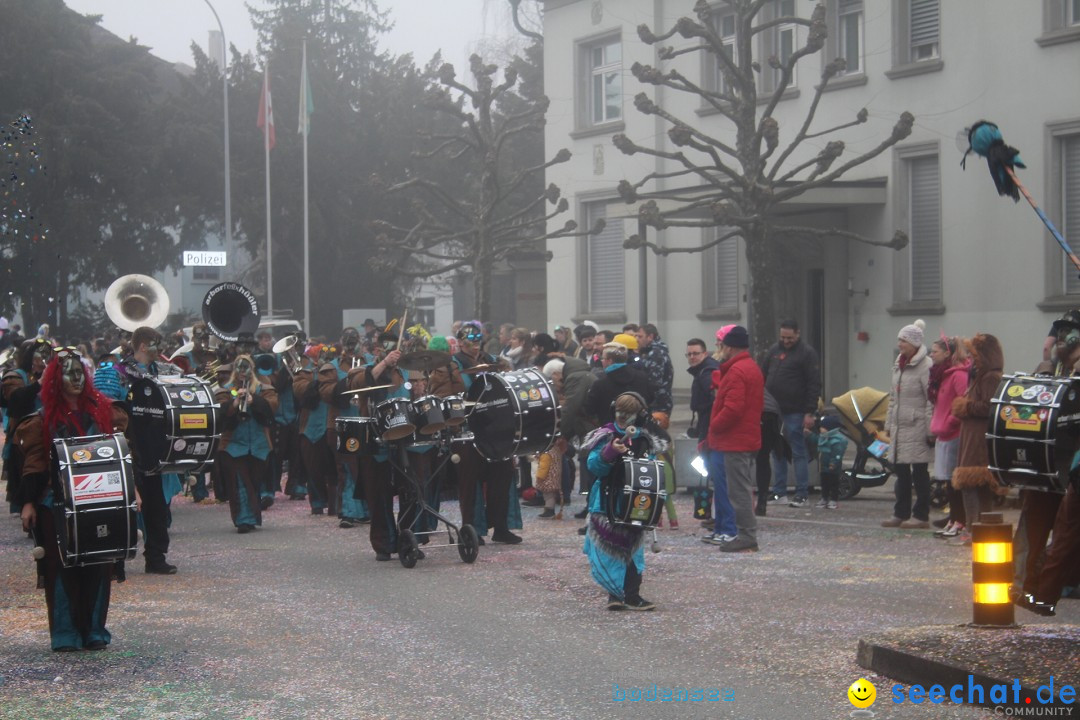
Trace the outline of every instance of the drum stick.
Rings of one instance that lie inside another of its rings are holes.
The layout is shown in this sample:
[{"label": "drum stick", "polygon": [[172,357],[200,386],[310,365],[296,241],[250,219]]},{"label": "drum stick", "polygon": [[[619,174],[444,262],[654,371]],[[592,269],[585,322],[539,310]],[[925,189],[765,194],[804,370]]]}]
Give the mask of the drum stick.
[{"label": "drum stick", "polygon": [[399,337],[397,343],[396,349],[400,349],[400,347],[403,337],[405,331],[408,311],[406,307],[401,322],[401,327],[399,331]]}]

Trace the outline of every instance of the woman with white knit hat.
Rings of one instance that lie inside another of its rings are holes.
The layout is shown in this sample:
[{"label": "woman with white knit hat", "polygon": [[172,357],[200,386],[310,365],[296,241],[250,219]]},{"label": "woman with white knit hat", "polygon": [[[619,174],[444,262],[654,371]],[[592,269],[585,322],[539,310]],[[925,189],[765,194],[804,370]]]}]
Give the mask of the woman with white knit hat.
[{"label": "woman with white knit hat", "polygon": [[[882,527],[898,527],[908,529],[929,528],[929,510],[930,482],[928,467],[932,457],[930,426],[934,407],[928,398],[929,378],[932,362],[923,343],[924,321],[917,320],[912,324],[904,326],[898,334],[899,353],[893,366],[890,400],[885,429],[891,441],[890,457],[897,477],[895,488],[896,499],[893,517],[882,522]],[[912,488],[914,484],[915,502],[912,507]]]}]

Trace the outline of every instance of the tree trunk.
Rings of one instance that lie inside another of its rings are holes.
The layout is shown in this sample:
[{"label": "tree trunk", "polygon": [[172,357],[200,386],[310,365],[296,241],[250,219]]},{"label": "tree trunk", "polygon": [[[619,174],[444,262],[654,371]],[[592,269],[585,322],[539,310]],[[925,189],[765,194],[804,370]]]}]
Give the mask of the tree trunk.
[{"label": "tree trunk", "polygon": [[474,273],[474,318],[483,322],[490,318],[491,289],[492,275],[492,261],[484,255],[480,255],[473,267]]},{"label": "tree trunk", "polygon": [[773,343],[776,326],[774,289],[775,285],[775,272],[773,268],[773,253],[767,227],[762,225],[755,225],[746,237],[746,253],[750,277],[748,320],[752,343],[752,354],[760,361]]}]

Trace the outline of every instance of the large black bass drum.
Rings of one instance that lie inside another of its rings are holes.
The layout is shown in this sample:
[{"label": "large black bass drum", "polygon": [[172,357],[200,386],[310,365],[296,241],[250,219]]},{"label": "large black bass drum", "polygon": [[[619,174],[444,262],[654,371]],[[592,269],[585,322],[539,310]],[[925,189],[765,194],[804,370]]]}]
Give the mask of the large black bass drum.
[{"label": "large black bass drum", "polygon": [[667,496],[665,488],[665,463],[662,461],[629,457],[623,457],[623,481],[621,485],[610,483],[607,501],[607,512],[609,520],[614,523],[647,529],[658,527]]},{"label": "large black bass drum", "polygon": [[1042,376],[1011,375],[1003,377],[992,400],[987,439],[989,455],[989,469],[1005,485],[1050,492],[1065,492],[1073,456],[1078,448],[1077,435],[1080,430],[1080,388],[1073,379]]},{"label": "large black bass drum", "polygon": [[61,561],[64,567],[100,564],[134,559],[137,551],[136,498],[131,458],[127,443],[122,434],[55,439],[52,468],[60,494],[53,502]]},{"label": "large black bass drum", "polygon": [[[543,452],[550,448],[558,433],[559,409],[555,391],[546,378],[536,369],[526,369],[498,374],[487,373],[476,376],[466,395],[468,430],[474,435],[476,448],[482,457],[492,462],[510,459],[511,457]],[[470,409],[467,403],[474,403]]]},{"label": "large black bass drum", "polygon": [[197,472],[211,463],[219,438],[219,408],[207,383],[195,376],[158,376],[145,377],[134,382],[129,391],[131,418],[128,434],[132,441],[135,466],[141,471],[152,474]]}]

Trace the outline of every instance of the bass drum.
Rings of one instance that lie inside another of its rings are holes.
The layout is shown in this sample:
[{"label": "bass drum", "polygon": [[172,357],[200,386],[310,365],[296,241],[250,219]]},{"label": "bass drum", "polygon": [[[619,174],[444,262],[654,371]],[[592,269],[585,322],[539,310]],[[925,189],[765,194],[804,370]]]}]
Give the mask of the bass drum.
[{"label": "bass drum", "polygon": [[467,391],[466,400],[474,404],[468,416],[468,430],[475,436],[475,447],[482,457],[492,462],[506,460],[512,457],[544,452],[551,447],[558,433],[559,414],[555,391],[545,377],[534,368],[498,374],[487,373],[477,377]]},{"label": "bass drum", "polygon": [[987,437],[990,471],[1005,485],[1036,490],[1062,493],[1066,491],[1072,458],[1078,448],[1077,437],[1080,425],[1080,390],[1072,379],[1039,376],[1011,375],[1003,378],[991,402],[991,414]]},{"label": "bass drum", "polygon": [[132,441],[135,467],[146,474],[197,472],[211,463],[219,438],[219,408],[207,383],[195,376],[159,376],[142,378],[132,384],[129,394],[132,421],[128,433]]},{"label": "bass drum", "polygon": [[664,488],[665,480],[665,465],[664,461],[623,457],[623,482],[620,486],[613,482],[609,484],[609,495],[607,505],[608,518],[612,523],[642,528],[654,528],[659,525],[667,494]]},{"label": "bass drum", "polygon": [[371,456],[378,452],[378,429],[376,419],[368,417],[337,417],[335,421],[336,450],[339,454]]},{"label": "bass drum", "polygon": [[54,440],[52,470],[61,495],[54,504],[60,558],[64,567],[101,564],[134,559],[137,551],[136,498],[131,457],[127,443],[122,434],[80,437]]}]

